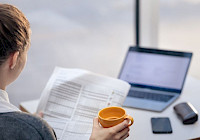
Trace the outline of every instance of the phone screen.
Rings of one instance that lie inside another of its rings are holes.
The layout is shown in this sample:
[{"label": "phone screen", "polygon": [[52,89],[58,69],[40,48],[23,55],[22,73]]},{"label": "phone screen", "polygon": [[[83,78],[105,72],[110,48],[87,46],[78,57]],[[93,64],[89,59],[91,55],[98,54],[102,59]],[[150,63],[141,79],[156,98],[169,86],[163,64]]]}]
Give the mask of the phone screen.
[{"label": "phone screen", "polygon": [[157,134],[161,134],[172,133],[172,129],[171,124],[169,118],[165,117],[161,117],[163,118],[151,118],[152,129],[153,133]]}]

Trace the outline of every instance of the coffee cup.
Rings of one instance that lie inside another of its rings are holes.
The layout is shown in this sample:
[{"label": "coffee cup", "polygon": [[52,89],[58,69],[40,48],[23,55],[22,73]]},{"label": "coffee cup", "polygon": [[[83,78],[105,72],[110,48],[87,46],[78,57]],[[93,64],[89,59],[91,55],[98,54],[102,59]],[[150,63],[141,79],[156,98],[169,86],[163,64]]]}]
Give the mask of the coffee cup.
[{"label": "coffee cup", "polygon": [[112,106],[112,107],[103,108],[103,109],[99,111],[98,116],[99,121],[101,125],[105,128],[111,127],[116,125],[122,122],[126,119],[130,120],[130,122],[129,126],[131,126],[133,123],[134,122],[132,117],[131,116],[126,114],[126,112],[123,108],[119,107]]}]

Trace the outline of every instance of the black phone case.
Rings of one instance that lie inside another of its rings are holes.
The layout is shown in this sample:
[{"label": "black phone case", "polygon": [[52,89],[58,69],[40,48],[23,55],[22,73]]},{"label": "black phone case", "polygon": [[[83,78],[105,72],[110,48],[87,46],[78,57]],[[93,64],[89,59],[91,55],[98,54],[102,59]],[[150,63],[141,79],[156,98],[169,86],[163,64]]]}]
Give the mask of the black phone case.
[{"label": "black phone case", "polygon": [[182,102],[184,103],[180,103],[175,106],[174,105],[174,109],[179,118],[182,120],[183,124],[191,124],[195,123],[198,119],[198,113],[197,111],[191,103],[187,102]]},{"label": "black phone case", "polygon": [[172,133],[172,129],[171,124],[169,118],[165,117],[161,117],[163,118],[151,118],[152,129],[153,133],[158,134],[168,134]]}]

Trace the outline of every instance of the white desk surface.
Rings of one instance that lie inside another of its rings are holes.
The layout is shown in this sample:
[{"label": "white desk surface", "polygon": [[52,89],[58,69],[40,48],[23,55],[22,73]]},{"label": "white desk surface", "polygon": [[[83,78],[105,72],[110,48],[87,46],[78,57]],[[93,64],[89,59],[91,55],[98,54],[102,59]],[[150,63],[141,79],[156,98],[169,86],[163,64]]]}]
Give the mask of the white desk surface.
[{"label": "white desk surface", "polygon": [[[189,102],[195,107],[198,112],[200,112],[200,80],[194,78],[190,76],[188,76],[182,93],[180,97],[172,104],[166,109],[164,111],[160,113],[148,111],[137,109],[124,107],[129,115],[133,116],[134,120],[135,120],[134,124],[130,127],[130,134],[129,138],[126,139],[129,140],[149,140],[147,139],[154,140],[182,140],[200,137],[200,121],[198,120],[195,124],[189,125],[184,125],[178,118],[173,109],[173,106],[179,103],[184,102]],[[150,119],[152,117],[169,117],[171,122],[173,133],[171,134],[153,134],[152,131]],[[38,104],[38,100],[34,100],[32,101],[22,102],[20,105],[24,108],[31,113],[35,113]]]}]

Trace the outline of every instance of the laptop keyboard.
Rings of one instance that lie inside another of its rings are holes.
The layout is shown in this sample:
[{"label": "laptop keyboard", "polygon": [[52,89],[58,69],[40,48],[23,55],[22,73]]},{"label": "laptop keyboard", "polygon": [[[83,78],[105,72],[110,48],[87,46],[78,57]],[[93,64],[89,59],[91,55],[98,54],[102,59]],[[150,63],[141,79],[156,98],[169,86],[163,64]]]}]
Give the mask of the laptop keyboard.
[{"label": "laptop keyboard", "polygon": [[132,97],[140,98],[145,99],[158,101],[165,102],[169,101],[172,97],[175,97],[171,95],[166,95],[154,93],[145,92],[141,91],[130,91],[128,95]]}]

